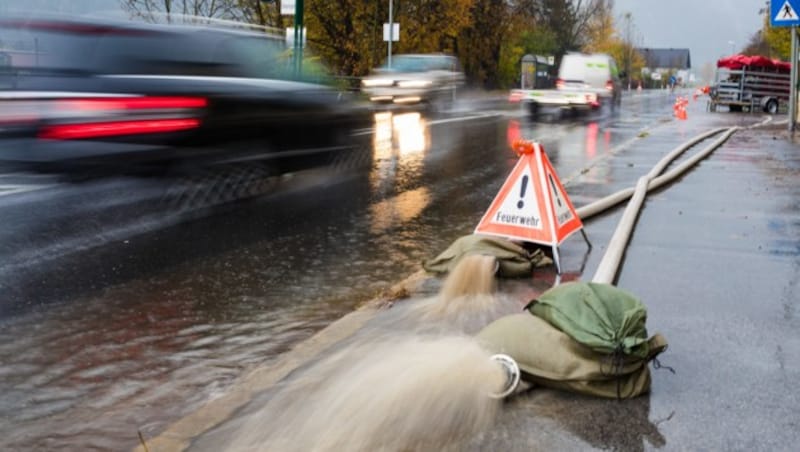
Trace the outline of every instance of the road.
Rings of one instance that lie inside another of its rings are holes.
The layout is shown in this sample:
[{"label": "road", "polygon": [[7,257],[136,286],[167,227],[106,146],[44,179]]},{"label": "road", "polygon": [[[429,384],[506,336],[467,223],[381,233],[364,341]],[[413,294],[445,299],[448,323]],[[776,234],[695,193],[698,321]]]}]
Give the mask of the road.
[{"label": "road", "polygon": [[[213,200],[187,206],[184,193],[198,181],[146,179],[97,180],[71,184],[28,175],[0,175],[0,217],[6,219],[0,229],[0,287],[2,291],[0,341],[0,448],[11,450],[123,450],[138,444],[138,432],[149,438],[212,399],[220,397],[248,370],[274,362],[281,354],[418,269],[421,261],[442,252],[455,238],[470,233],[516,160],[506,144],[510,135],[540,140],[576,205],[582,205],[635,180],[650,165],[631,157],[627,166],[601,164],[644,140],[664,152],[723,119],[696,124],[670,121],[672,99],[664,92],[626,97],[619,112],[598,117],[554,122],[532,122],[513,109],[485,110],[461,104],[449,114],[431,117],[412,111],[376,115],[375,127],[358,138],[371,148],[374,160],[371,172],[344,179],[334,174],[307,174],[275,181],[277,191],[253,200],[219,204],[234,195],[208,195]],[[577,242],[562,249],[565,272],[580,275],[586,262],[586,246]],[[611,218],[604,218],[595,240],[602,241]],[[231,186],[214,182],[215,194]],[[569,183],[580,176],[580,182],[571,189]]]}]

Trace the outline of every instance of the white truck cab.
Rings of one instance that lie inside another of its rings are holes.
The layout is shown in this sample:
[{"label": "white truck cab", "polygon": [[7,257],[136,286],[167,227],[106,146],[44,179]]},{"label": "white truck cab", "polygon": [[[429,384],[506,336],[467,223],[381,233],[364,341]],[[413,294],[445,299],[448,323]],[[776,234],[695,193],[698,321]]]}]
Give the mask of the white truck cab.
[{"label": "white truck cab", "polygon": [[601,103],[610,101],[613,105],[618,105],[621,98],[621,88],[620,75],[615,61],[610,55],[599,53],[592,54],[576,53],[567,53],[562,58],[555,87],[560,90],[590,91],[601,97]]}]

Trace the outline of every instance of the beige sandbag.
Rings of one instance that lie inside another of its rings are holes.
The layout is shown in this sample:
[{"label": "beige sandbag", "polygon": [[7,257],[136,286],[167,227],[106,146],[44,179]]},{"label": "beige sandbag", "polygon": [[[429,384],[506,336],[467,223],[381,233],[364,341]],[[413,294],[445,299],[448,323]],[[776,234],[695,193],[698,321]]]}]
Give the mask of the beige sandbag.
[{"label": "beige sandbag", "polygon": [[598,353],[577,342],[545,321],[526,312],[503,317],[486,326],[477,336],[482,345],[491,352],[508,354],[517,362],[527,382],[589,395],[613,398],[631,398],[648,392],[651,384],[648,362],[666,348],[666,342],[658,333],[649,339],[651,354],[645,359],[622,355],[610,355]]},{"label": "beige sandbag", "polygon": [[553,261],[539,248],[529,251],[520,245],[504,238],[473,234],[461,237],[454,242],[443,252],[434,258],[423,262],[423,268],[427,271],[433,273],[446,273],[451,272],[464,255],[481,254],[495,256],[499,265],[498,276],[506,278],[529,277],[535,268],[551,265]]}]

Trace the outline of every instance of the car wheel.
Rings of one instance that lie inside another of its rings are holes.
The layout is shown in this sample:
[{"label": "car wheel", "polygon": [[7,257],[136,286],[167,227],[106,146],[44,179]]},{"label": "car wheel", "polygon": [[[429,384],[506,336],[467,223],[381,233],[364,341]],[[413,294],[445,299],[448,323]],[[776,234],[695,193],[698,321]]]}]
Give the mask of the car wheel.
[{"label": "car wheel", "polygon": [[278,182],[275,171],[266,164],[255,162],[192,168],[182,168],[173,174],[171,183],[161,201],[173,212],[184,213],[198,211],[236,201],[255,197],[269,193],[277,186]]},{"label": "car wheel", "polygon": [[533,102],[528,102],[527,105],[528,112],[531,118],[535,119],[538,116],[539,112],[539,106],[537,103]]},{"label": "car wheel", "polygon": [[371,167],[372,159],[372,152],[367,144],[360,143],[356,143],[334,151],[334,155],[331,164],[334,170],[347,173],[360,171]]},{"label": "car wheel", "polygon": [[354,125],[340,127],[335,134],[332,140],[336,145],[336,149],[332,150],[329,158],[330,166],[334,171],[347,173],[361,171],[371,167],[373,160],[372,148],[367,140],[353,134],[352,131],[356,129]]},{"label": "car wheel", "polygon": [[764,110],[768,113],[770,114],[774,114],[778,113],[779,107],[778,101],[774,99],[770,99],[767,103]]},{"label": "car wheel", "polygon": [[427,109],[433,113],[445,113],[451,111],[453,107],[453,97],[454,93],[448,89],[436,93],[427,100]]}]

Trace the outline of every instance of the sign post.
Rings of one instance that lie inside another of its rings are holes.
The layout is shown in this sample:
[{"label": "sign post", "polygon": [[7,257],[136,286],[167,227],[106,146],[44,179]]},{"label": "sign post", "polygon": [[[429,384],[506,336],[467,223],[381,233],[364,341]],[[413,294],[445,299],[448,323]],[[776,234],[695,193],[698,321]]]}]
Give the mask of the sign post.
[{"label": "sign post", "polygon": [[294,25],[294,47],[295,69],[295,74],[297,78],[300,78],[302,71],[303,49],[303,38],[302,33],[304,29],[303,22],[303,15],[304,9],[303,4],[303,0],[295,0],[296,2],[295,6]]},{"label": "sign post", "polygon": [[770,25],[776,27],[792,27],[791,32],[791,53],[790,57],[791,69],[791,81],[789,107],[789,117],[788,126],[790,134],[795,130],[797,111],[798,60],[797,55],[797,26],[800,25],[800,15],[797,14],[800,9],[800,0],[770,0]]},{"label": "sign post", "polygon": [[294,15],[294,27],[289,31],[292,35],[293,53],[293,61],[295,76],[299,79],[302,71],[303,48],[305,41],[305,30],[303,24],[303,13],[304,11],[303,0],[282,0],[280,6],[280,15]]},{"label": "sign post", "polygon": [[391,70],[392,62],[392,42],[394,41],[393,30],[394,32],[393,13],[393,1],[391,0],[389,2],[389,7],[388,40],[388,52],[387,67]]}]

